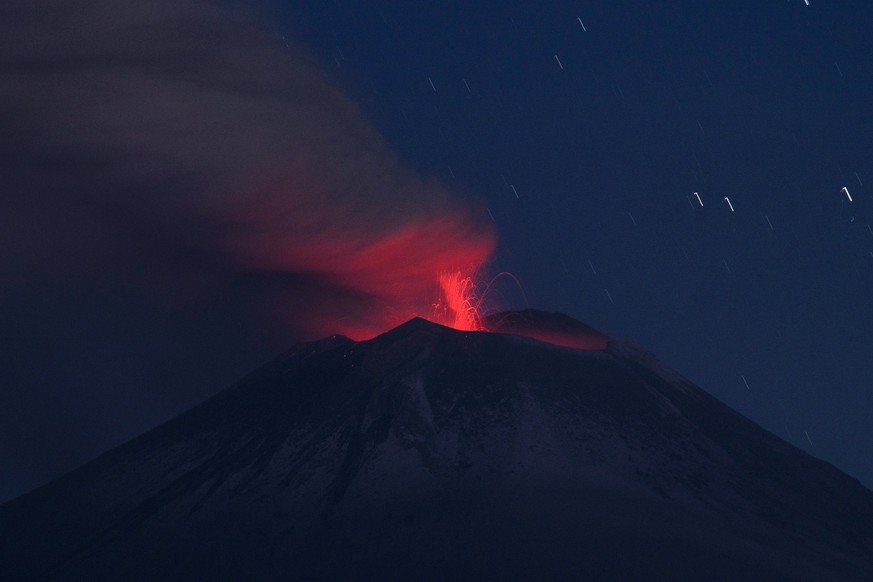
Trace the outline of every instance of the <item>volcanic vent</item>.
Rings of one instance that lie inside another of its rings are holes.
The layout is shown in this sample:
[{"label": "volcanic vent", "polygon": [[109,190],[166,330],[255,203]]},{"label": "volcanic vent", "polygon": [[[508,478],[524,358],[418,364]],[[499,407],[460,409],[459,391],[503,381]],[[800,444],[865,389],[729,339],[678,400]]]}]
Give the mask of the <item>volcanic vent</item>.
[{"label": "volcanic vent", "polygon": [[579,349],[594,350],[602,350],[607,347],[609,339],[606,335],[577,320],[560,313],[550,313],[532,309],[520,311],[507,311],[490,314],[483,319],[483,325],[487,331],[525,336],[557,345]]}]

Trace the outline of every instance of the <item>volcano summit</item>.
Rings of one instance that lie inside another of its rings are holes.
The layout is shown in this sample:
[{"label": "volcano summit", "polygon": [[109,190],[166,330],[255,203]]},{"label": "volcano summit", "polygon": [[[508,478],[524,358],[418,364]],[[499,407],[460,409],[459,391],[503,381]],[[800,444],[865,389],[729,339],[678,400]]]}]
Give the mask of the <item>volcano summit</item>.
[{"label": "volcano summit", "polygon": [[593,349],[573,349],[505,333],[462,332],[416,318],[370,341],[357,342],[338,336],[303,344],[194,409],[105,454],[67,476],[0,507],[0,579],[162,579],[355,579],[442,580],[450,579],[663,580],[873,580],[873,493],[829,464],[813,458],[747,420],[633,345],[613,340],[563,316],[526,312],[528,324],[509,321],[504,329],[524,336],[525,325],[590,338]]}]

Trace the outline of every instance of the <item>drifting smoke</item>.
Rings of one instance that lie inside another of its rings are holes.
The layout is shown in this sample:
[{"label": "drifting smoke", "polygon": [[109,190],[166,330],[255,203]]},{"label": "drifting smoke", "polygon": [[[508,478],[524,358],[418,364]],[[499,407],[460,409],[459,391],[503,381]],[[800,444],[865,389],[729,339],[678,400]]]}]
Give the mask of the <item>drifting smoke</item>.
[{"label": "drifting smoke", "polygon": [[[229,14],[215,3],[178,0],[48,0],[40,2],[9,0],[0,9],[0,117],[3,125],[2,172],[5,187],[0,224],[16,243],[0,253],[2,286],[47,284],[67,276],[113,278],[113,271],[171,297],[224,293],[244,278],[247,298],[266,303],[302,336],[342,333],[358,338],[376,334],[415,315],[428,316],[435,302],[457,303],[457,299],[438,299],[441,273],[472,273],[492,252],[496,238],[471,209],[438,184],[426,182],[404,167],[355,108],[302,54],[262,28]],[[465,315],[447,314],[463,325]],[[145,264],[156,261],[169,263],[156,267]]]}]

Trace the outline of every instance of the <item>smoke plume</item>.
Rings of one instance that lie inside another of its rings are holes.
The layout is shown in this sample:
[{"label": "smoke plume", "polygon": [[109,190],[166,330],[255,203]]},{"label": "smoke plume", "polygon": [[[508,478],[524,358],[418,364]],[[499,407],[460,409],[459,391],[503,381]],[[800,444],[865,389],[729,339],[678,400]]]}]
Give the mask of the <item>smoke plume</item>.
[{"label": "smoke plume", "polygon": [[41,2],[10,0],[0,10],[0,117],[3,127],[1,170],[5,188],[0,205],[0,226],[9,238],[0,250],[0,294],[27,287],[76,286],[138,289],[172,305],[187,305],[208,297],[233,296],[268,309],[259,312],[293,328],[300,337],[339,332],[364,338],[415,315],[426,315],[437,296],[440,272],[475,269],[491,253],[496,239],[477,211],[438,183],[425,180],[403,166],[350,100],[297,48],[287,46],[280,36],[213,3],[178,0],[48,0]]}]

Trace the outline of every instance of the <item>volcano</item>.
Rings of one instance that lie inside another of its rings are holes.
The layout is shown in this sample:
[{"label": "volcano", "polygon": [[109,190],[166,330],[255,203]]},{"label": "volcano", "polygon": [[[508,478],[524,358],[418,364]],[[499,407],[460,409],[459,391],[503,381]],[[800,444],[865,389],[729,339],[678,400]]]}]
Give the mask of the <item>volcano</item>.
[{"label": "volcano", "polygon": [[[464,332],[416,318],[369,341],[358,342],[339,336],[300,345],[194,409],[101,456],[72,473],[0,507],[0,580],[95,580],[445,580],[450,579],[583,580],[873,580],[873,493],[834,467],[786,443],[735,412],[631,343],[615,340],[558,314],[498,315],[507,333]],[[531,328],[584,339],[587,349],[545,342]]]}]

